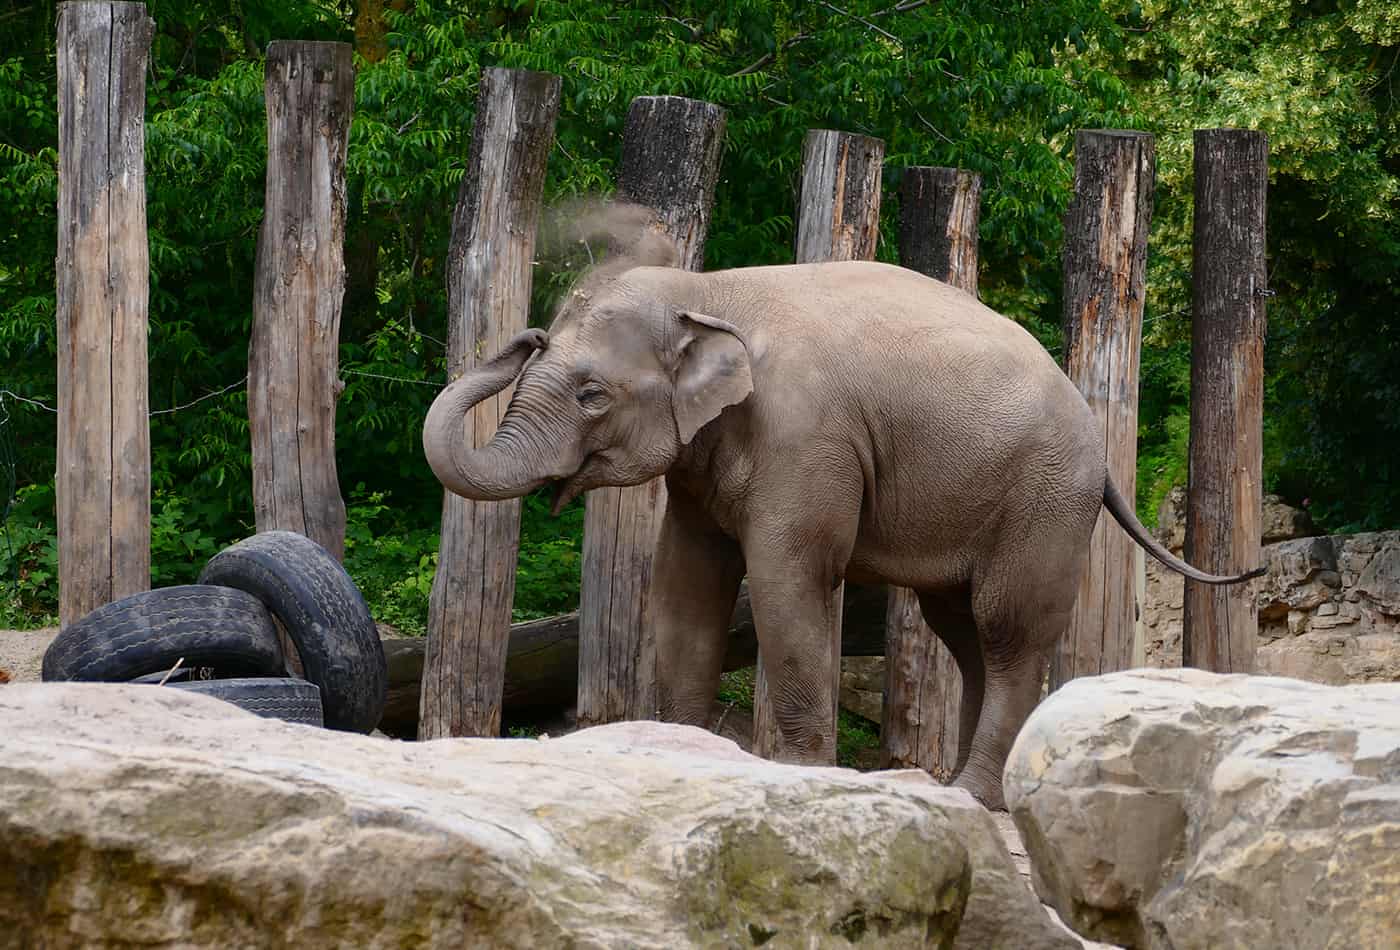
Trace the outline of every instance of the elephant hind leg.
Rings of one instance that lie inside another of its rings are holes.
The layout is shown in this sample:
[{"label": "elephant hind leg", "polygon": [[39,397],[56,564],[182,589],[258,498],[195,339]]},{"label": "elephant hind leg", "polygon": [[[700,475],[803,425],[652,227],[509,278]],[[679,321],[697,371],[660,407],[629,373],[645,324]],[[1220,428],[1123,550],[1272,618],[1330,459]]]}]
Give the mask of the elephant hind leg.
[{"label": "elephant hind leg", "polygon": [[973,598],[973,613],[980,638],[985,675],[983,699],[968,754],[953,784],[966,789],[990,809],[1003,810],[1002,772],[1017,734],[1039,701],[1052,647],[1068,625],[1083,567],[1083,558],[1051,559],[1037,556],[1037,545],[1026,544],[1019,555],[998,562],[996,575],[981,582]]},{"label": "elephant hind leg", "polygon": [[963,770],[969,756],[984,697],[985,671],[980,640],[968,593],[950,594],[939,591],[924,591],[919,594],[920,605],[925,621],[935,632],[957,664],[961,685],[958,732],[958,750],[953,771],[954,777]]}]

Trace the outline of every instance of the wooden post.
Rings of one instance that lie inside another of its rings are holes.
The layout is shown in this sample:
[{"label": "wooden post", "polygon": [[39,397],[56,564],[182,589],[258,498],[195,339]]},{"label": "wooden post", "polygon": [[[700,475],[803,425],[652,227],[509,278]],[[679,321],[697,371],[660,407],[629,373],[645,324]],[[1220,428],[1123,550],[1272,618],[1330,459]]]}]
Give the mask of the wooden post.
[{"label": "wooden post", "polygon": [[[1231,575],[1257,567],[1261,559],[1263,350],[1266,327],[1266,211],[1268,147],[1266,134],[1254,130],[1212,129],[1195,132],[1195,182],[1191,396],[1185,547],[1186,560],[1206,571]],[[1253,673],[1257,618],[1253,583],[1224,586],[1203,585],[1188,579],[1185,583],[1183,623],[1183,664],[1222,673]]]},{"label": "wooden post", "polygon": [[276,41],[268,46],[265,70],[265,100],[268,146],[264,215],[258,239],[248,384],[256,530],[284,529],[304,534],[341,559],[344,551],[345,509],[339,487],[335,456],[335,429],[339,333],[344,286],[345,166],[354,90],[352,47],[346,43]]},{"label": "wooden post", "polygon": [[56,273],[58,420],[56,485],[60,583],[60,624],[64,627],[108,602],[150,588],[150,458],[147,357],[149,268],[144,171],[145,72],[154,25],[140,2],[60,2],[57,19],[59,146]]},{"label": "wooden post", "polygon": [[[795,251],[796,263],[847,260],[873,260],[877,249],[884,142],[877,138],[828,130],[809,130],[804,143],[802,183],[798,206]],[[756,667],[754,709],[754,753],[769,759],[783,758],[780,732],[775,721],[761,657]],[[844,584],[830,594],[835,606],[828,640],[833,678],[830,689],[829,714],[832,765],[835,761],[835,739],[840,677],[840,637],[844,591]]]},{"label": "wooden post", "polygon": [[[1145,287],[1145,268],[1153,202],[1155,157],[1153,137],[1143,132],[1088,130],[1077,132],[1074,192],[1065,218],[1063,247],[1065,372],[1084,395],[1104,435],[1108,472],[1126,499],[1136,498],[1138,375]],[[1136,618],[1136,543],[1101,509],[1091,537],[1089,563],[1079,582],[1078,594],[1068,628],[1051,653],[1050,690],[1054,690],[1076,677],[1131,669]]]},{"label": "wooden post", "polygon": [[[581,727],[616,721],[655,718],[654,688],[655,668],[654,643],[644,635],[643,621],[648,604],[655,545],[666,502],[665,479],[657,478],[645,484],[627,488],[598,488],[585,495],[586,505],[579,629],[578,721]],[[653,208],[669,235],[681,245],[681,267],[697,272],[703,269],[704,244],[720,165],[725,124],[725,110],[708,102],[672,96],[648,96],[633,100],[624,131],[618,198]]]},{"label": "wooden post", "polygon": [[795,259],[797,263],[848,260],[874,260],[877,245],[884,142],[877,138],[828,130],[810,130],[804,142],[803,175],[796,226]]},{"label": "wooden post", "polygon": [[[891,587],[887,612],[886,669],[884,711],[881,733],[881,768],[924,768],[940,781],[947,781],[956,769],[961,699],[961,675],[954,658],[924,620],[916,594],[907,588]],[[900,228],[899,251],[902,265],[977,295],[978,231],[981,176],[953,168],[911,167],[905,170],[900,192]]]},{"label": "wooden post", "polygon": [[[532,261],[546,169],[560,103],[561,80],[555,74],[488,67],[481,77],[469,164],[455,207],[447,268],[449,300],[449,379],[461,374],[496,354],[528,321]],[[419,739],[453,736],[498,736],[519,540],[520,501],[475,502],[445,491],[439,559],[430,599],[427,649],[420,700]],[[487,443],[499,424],[514,390],[514,384],[471,410],[465,435],[476,449]]]}]

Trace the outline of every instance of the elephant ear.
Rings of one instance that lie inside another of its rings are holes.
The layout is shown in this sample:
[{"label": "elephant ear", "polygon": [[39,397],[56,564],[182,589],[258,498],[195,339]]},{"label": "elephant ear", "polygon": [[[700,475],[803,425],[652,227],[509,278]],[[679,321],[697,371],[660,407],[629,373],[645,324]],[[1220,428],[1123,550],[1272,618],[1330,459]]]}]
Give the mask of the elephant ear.
[{"label": "elephant ear", "polygon": [[688,444],[702,427],[719,415],[725,407],[743,402],[753,390],[749,352],[737,328],[721,319],[692,311],[678,311],[681,331],[674,350],[674,372],[673,413],[682,444]]}]

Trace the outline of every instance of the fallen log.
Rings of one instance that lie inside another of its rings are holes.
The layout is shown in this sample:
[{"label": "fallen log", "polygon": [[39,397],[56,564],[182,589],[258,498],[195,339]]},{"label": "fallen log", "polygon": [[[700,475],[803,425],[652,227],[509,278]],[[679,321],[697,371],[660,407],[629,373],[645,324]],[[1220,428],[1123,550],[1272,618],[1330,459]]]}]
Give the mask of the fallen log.
[{"label": "fallen log", "polygon": [[[578,662],[578,614],[572,613],[511,626],[506,665],[502,717],[507,724],[558,715],[577,702]],[[389,637],[382,639],[388,665],[388,696],[378,730],[394,738],[416,739],[425,645],[425,638]],[[883,585],[865,586],[847,584],[844,593],[842,656],[883,656],[887,591]],[[757,642],[746,584],[740,590],[731,622],[724,670],[731,671],[754,665],[757,659]]]}]

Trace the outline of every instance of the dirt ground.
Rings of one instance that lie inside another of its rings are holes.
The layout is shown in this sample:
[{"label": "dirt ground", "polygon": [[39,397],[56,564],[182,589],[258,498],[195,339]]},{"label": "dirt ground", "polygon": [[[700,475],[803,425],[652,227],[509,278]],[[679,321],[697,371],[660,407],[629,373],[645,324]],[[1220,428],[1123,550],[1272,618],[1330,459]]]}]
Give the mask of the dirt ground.
[{"label": "dirt ground", "polygon": [[8,674],[11,681],[39,681],[41,677],[42,654],[59,630],[55,627],[31,630],[0,630],[0,670]]}]

